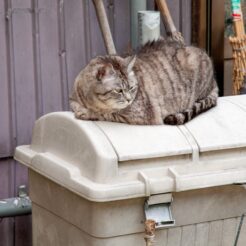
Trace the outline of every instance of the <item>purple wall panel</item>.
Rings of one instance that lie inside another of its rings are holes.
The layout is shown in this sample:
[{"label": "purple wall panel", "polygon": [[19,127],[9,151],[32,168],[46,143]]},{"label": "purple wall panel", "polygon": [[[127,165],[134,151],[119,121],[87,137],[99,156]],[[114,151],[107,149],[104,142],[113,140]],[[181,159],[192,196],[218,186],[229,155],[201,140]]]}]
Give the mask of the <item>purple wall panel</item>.
[{"label": "purple wall panel", "polygon": [[183,1],[181,0],[168,0],[166,1],[172,17],[175,25],[178,31],[179,30],[180,32],[180,17],[181,19],[180,12],[180,1]]},{"label": "purple wall panel", "polygon": [[63,106],[62,101],[62,88],[61,79],[60,62],[59,55],[62,55],[59,49],[59,41],[58,18],[58,7],[57,1],[51,0],[43,0],[38,2],[39,15],[38,24],[40,51],[40,57],[37,56],[36,59],[40,59],[41,72],[42,94],[42,98],[46,100],[42,100],[43,110],[43,114],[56,111],[61,111]]},{"label": "purple wall panel", "polygon": [[12,2],[12,6],[16,9],[20,9],[27,10],[31,8],[32,6],[32,0],[9,0]]},{"label": "purple wall panel", "polygon": [[[12,197],[14,193],[14,161],[11,159],[6,159],[0,159],[0,199],[9,198],[7,197]],[[8,218],[1,221],[0,222],[0,246],[13,246],[14,238],[14,219],[12,218]],[[1,188],[4,187],[4,189]]]},{"label": "purple wall panel", "polygon": [[11,126],[10,117],[9,92],[8,79],[8,73],[7,64],[8,66],[6,35],[5,16],[4,12],[5,6],[3,1],[0,1],[0,76],[0,117],[0,157],[7,157],[11,155],[11,147],[10,124]]},{"label": "purple wall panel", "polygon": [[[13,10],[12,15],[13,48],[13,54],[14,76],[13,80],[14,84],[14,94],[16,109],[15,122],[17,138],[17,145],[26,144],[30,143],[32,128],[37,114],[36,89],[35,76],[34,49],[33,26],[33,17],[31,9],[31,1],[23,0],[25,1],[16,1],[18,0],[12,2],[12,6]],[[23,245],[30,246],[31,242],[27,236],[25,241],[22,235],[30,235],[31,233],[30,228],[28,228],[28,222],[24,221],[24,217],[22,218],[15,218],[15,232],[14,236],[15,246],[21,246]],[[19,184],[27,184],[27,173],[26,168],[16,163],[15,168],[15,188],[17,191]],[[16,191],[14,195],[18,195]]]},{"label": "purple wall panel", "polygon": [[0,246],[13,246],[14,244],[14,218],[4,218],[0,223]]},{"label": "purple wall panel", "polygon": [[87,25],[89,21],[88,8],[87,10],[88,5],[88,1],[83,1],[71,0],[70,2],[66,1],[64,7],[64,16],[65,22],[63,27],[65,30],[65,35],[66,61],[66,66],[69,92],[70,94],[75,78],[81,70],[91,58],[89,43],[90,42],[86,37],[90,35],[89,28],[85,25]]},{"label": "purple wall panel", "polygon": [[15,246],[31,246],[32,244],[32,235],[31,230],[32,232],[31,221],[31,215],[26,215],[28,216],[20,216],[15,218]]},{"label": "purple wall panel", "polygon": [[115,45],[118,53],[120,54],[126,52],[130,47],[130,5],[129,1],[127,1],[115,0],[114,5],[114,35]]},{"label": "purple wall panel", "polygon": [[[104,43],[99,26],[97,19],[96,13],[94,7],[94,6],[91,0],[89,0],[89,19],[90,17],[89,27],[91,31],[90,32],[90,38],[91,52],[91,56],[92,58],[98,55],[102,55],[106,54],[106,51]],[[107,8],[107,5],[105,0],[104,3],[105,8]]]},{"label": "purple wall panel", "polygon": [[68,105],[68,87],[67,68],[66,49],[66,44],[65,39],[66,33],[64,24],[65,22],[65,15],[64,4],[64,0],[58,0],[59,6],[58,12],[59,32],[59,38],[60,50],[59,54],[60,58],[61,78],[62,89],[63,107],[64,110],[67,110],[69,108]]},{"label": "purple wall panel", "polygon": [[0,0],[0,15],[3,14],[4,16],[5,12],[5,4],[4,0]]},{"label": "purple wall panel", "polygon": [[147,0],[147,9],[150,10],[154,10],[155,6],[155,2],[152,0]]},{"label": "purple wall panel", "polygon": [[10,158],[3,158],[5,159],[0,159],[0,186],[1,188],[4,187],[4,189],[0,189],[0,199],[6,198],[14,195],[14,161]]},{"label": "purple wall panel", "polygon": [[180,0],[181,8],[181,31],[185,40],[186,43],[189,44],[191,43],[191,8],[191,4],[192,0]]},{"label": "purple wall panel", "polygon": [[32,26],[32,17],[31,13],[20,10],[15,10],[13,13],[13,25],[14,47],[14,56],[15,76],[14,80],[15,84],[16,115],[17,139],[17,145],[30,143],[30,135],[34,122],[36,118],[36,107],[35,90],[34,63],[33,41]]},{"label": "purple wall panel", "polygon": [[[31,246],[31,216],[20,216],[22,217],[10,218],[5,218],[0,221],[0,246]],[[2,199],[16,196],[18,187],[21,184],[27,184],[27,180],[26,171],[25,169],[23,173],[23,168],[26,169],[26,168],[19,164],[16,165],[14,160],[10,158],[6,158],[4,159],[0,159],[0,199]],[[17,175],[17,182],[14,180]],[[4,187],[4,189],[1,188]]]}]

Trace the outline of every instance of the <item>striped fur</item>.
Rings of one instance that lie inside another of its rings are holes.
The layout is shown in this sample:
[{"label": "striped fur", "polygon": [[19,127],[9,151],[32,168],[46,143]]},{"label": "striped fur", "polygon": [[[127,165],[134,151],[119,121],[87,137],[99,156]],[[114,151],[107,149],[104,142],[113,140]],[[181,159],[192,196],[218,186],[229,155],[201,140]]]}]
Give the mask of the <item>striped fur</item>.
[{"label": "striped fur", "polygon": [[129,57],[123,58],[119,56],[112,56],[98,57],[92,60],[81,72],[76,79],[70,102],[71,107],[77,118],[89,120],[102,120],[134,124],[148,125],[163,124],[177,125],[186,123],[199,114],[206,111],[216,105],[218,94],[218,90],[214,76],[213,68],[211,60],[203,50],[190,46],[185,46],[177,42],[160,40],[148,44],[140,50],[136,57]]},{"label": "striped fur", "polygon": [[189,121],[195,117],[196,116],[206,111],[215,106],[216,106],[217,102],[217,97],[211,95],[204,99],[200,100],[196,102],[195,103],[192,108],[188,109],[184,111],[169,115],[164,119],[164,123],[166,124],[173,125],[180,125],[185,123]]}]

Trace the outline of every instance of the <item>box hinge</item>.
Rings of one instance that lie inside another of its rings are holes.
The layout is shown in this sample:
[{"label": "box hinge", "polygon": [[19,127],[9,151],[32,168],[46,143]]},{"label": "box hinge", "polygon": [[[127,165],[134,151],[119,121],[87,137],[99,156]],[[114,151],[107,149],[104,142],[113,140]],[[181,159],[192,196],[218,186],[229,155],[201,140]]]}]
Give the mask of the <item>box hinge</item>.
[{"label": "box hinge", "polygon": [[175,225],[175,220],[173,219],[171,211],[172,195],[171,193],[166,193],[168,194],[154,195],[149,197],[145,202],[144,208],[146,220],[154,220],[156,223],[156,228],[158,229],[162,228],[171,227]]}]

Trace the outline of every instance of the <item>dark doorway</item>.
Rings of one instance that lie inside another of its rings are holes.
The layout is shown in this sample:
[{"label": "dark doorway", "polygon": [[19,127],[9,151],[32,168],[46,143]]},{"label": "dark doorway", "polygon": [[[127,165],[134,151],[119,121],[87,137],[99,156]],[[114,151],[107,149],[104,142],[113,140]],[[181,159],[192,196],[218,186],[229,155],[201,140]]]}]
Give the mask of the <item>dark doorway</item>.
[{"label": "dark doorway", "polygon": [[193,44],[206,50],[213,60],[215,69],[216,77],[220,91],[220,96],[224,96],[224,41],[225,19],[225,13],[224,9],[225,0],[192,0],[192,42]]}]

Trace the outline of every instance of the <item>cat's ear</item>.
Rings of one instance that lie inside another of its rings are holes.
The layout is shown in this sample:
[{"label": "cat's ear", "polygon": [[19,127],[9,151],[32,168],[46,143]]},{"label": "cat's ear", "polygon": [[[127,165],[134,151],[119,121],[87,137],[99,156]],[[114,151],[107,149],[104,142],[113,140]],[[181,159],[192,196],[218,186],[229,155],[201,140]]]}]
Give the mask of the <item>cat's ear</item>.
[{"label": "cat's ear", "polygon": [[97,80],[101,81],[103,78],[107,78],[112,77],[115,73],[114,69],[112,65],[113,64],[107,64],[99,68],[96,76]]},{"label": "cat's ear", "polygon": [[136,60],[136,55],[135,55],[133,56],[132,56],[125,58],[125,62],[127,69],[127,71],[129,74],[132,70],[135,64]]}]

